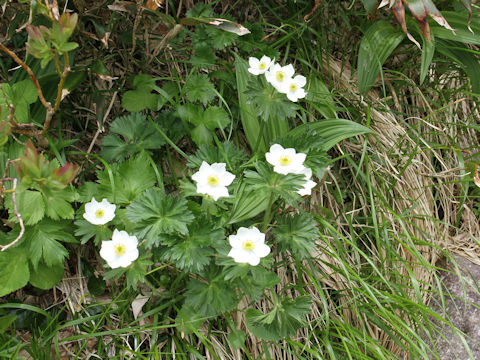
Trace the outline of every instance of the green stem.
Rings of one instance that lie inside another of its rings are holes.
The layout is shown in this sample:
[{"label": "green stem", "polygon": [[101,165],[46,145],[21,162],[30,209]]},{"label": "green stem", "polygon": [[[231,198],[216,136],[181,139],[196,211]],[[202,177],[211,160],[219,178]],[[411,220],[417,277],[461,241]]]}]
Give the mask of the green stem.
[{"label": "green stem", "polygon": [[187,154],[182,151],[157,125],[152,119],[153,118],[149,117],[149,120],[156,130],[174,150],[178,153],[183,157],[188,160],[188,158]]},{"label": "green stem", "polygon": [[266,122],[262,120],[261,123],[260,128],[259,135],[256,142],[253,153],[256,154],[258,151],[261,140],[263,137],[264,130],[265,128],[265,124]]},{"label": "green stem", "polygon": [[265,212],[262,229],[262,232],[265,233],[267,229],[268,225],[270,221],[271,213],[272,206],[274,201],[274,195],[273,191],[270,195],[268,206]]}]

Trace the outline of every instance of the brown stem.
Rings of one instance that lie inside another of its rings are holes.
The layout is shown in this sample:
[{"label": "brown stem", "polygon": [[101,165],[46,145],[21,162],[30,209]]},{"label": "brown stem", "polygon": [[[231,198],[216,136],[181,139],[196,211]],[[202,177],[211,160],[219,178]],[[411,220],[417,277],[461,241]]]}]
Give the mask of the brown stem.
[{"label": "brown stem", "polygon": [[22,237],[25,231],[25,229],[22,217],[20,213],[18,212],[18,208],[16,200],[16,190],[18,179],[16,178],[1,178],[0,182],[8,181],[12,181],[13,182],[12,189],[12,202],[14,206],[14,212],[19,222],[20,227],[20,231],[18,236],[17,236],[15,240],[6,245],[0,245],[1,252],[2,251],[4,251],[9,248],[16,244]]},{"label": "brown stem", "polygon": [[39,83],[33,72],[28,65],[27,65],[14,53],[7,48],[2,44],[0,42],[0,50],[1,50],[7,53],[14,61],[25,69],[30,76],[35,86],[40,100],[44,106],[47,110],[47,112],[52,111],[52,107],[50,103],[46,101],[44,97]]}]

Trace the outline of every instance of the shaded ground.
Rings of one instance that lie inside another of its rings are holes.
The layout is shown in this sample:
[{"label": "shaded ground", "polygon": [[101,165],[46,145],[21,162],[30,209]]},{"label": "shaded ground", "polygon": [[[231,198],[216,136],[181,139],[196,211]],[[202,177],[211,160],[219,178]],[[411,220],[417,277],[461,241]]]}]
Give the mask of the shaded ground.
[{"label": "shaded ground", "polygon": [[[452,360],[456,359],[467,360],[471,359],[480,360],[480,296],[479,292],[480,276],[480,266],[472,263],[464,258],[459,256],[455,256],[459,269],[464,277],[463,281],[459,279],[455,268],[452,264],[448,264],[447,269],[452,272],[444,272],[444,297],[446,314],[440,314],[450,319],[455,326],[465,334],[465,339],[471,349],[471,354],[468,353],[460,336],[447,326],[443,328],[442,333],[445,339],[439,336],[435,341],[440,360]],[[441,298],[436,296],[432,305],[441,303]]]}]

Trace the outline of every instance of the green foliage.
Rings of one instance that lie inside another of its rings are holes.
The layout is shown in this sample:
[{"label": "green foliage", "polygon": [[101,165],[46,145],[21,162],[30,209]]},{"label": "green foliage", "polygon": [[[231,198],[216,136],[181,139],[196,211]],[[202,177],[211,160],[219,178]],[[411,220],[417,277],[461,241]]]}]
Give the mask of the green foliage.
[{"label": "green foliage", "polygon": [[40,262],[35,268],[30,268],[30,274],[29,283],[38,288],[46,290],[50,289],[62,280],[64,272],[64,267],[62,263],[55,264],[51,266],[47,266],[44,262]]},{"label": "green foliage", "polygon": [[30,276],[27,253],[21,249],[17,248],[12,248],[5,251],[0,251],[0,297],[4,296],[12,292],[21,288],[27,284]]},{"label": "green foliage", "polygon": [[132,85],[134,89],[125,92],[122,99],[122,107],[131,112],[139,112],[148,108],[149,109],[155,111],[159,110],[172,96],[171,91],[175,89],[169,86],[161,88],[156,85],[156,79],[147,74],[140,74],[135,77]]},{"label": "green foliage", "polygon": [[184,88],[188,101],[195,102],[200,102],[205,105],[214,99],[216,95],[215,89],[213,85],[209,80],[207,75],[203,74],[198,75],[192,75],[188,78]]},{"label": "green foliage", "polygon": [[276,303],[274,307],[269,313],[265,314],[255,309],[248,309],[246,312],[246,322],[249,330],[256,336],[263,339],[273,341],[279,340],[288,336],[294,336],[297,330],[305,325],[304,315],[310,311],[311,299],[309,296],[300,296],[293,300],[289,299],[285,299],[280,303]]},{"label": "green foliage", "polygon": [[146,247],[158,246],[164,234],[173,234],[178,233],[184,235],[189,233],[187,225],[191,223],[194,218],[192,214],[188,209],[186,200],[184,199],[167,195],[160,189],[156,188],[152,188],[145,191],[139,198],[135,200],[128,206],[126,216],[135,224],[136,234],[139,238],[146,240]]},{"label": "green foliage", "polygon": [[360,45],[358,60],[357,74],[358,78],[358,88],[361,93],[365,93],[373,86],[378,75],[382,71],[382,67],[385,61],[396,48],[403,39],[405,35],[399,30],[395,28],[387,22],[383,21],[375,21],[368,29],[363,36]]},{"label": "green foliage", "polygon": [[85,220],[81,219],[83,220],[78,220],[74,222],[76,228],[74,232],[75,236],[80,237],[81,244],[85,244],[89,240],[94,237],[94,242],[97,246],[101,240],[110,239],[112,236],[112,231],[106,226],[98,225],[94,225]]},{"label": "green foliage", "polygon": [[36,102],[38,98],[36,87],[31,79],[26,79],[15,83],[11,86],[7,83],[0,84],[2,91],[0,91],[0,113],[5,115],[0,116],[0,120],[6,119],[10,111],[6,104],[13,105],[15,118],[20,123],[26,123],[31,122],[30,111],[30,105]]},{"label": "green foliage", "polygon": [[210,164],[226,162],[228,166],[227,170],[234,171],[247,161],[247,157],[244,152],[236,148],[232,142],[227,141],[222,143],[220,148],[210,144],[200,145],[195,154],[189,156],[187,166],[191,168],[199,168],[204,161]]},{"label": "green foliage", "polygon": [[272,233],[276,240],[276,243],[280,252],[290,251],[295,258],[304,259],[310,256],[310,253],[315,250],[315,240],[318,239],[318,234],[317,223],[309,213],[299,213],[292,216],[286,214],[277,217],[277,226],[274,228]]},{"label": "green foliage", "polygon": [[134,113],[126,116],[120,117],[113,121],[110,127],[110,134],[103,138],[101,155],[106,161],[121,160],[134,156],[143,151],[149,150],[158,149],[165,144],[165,140],[158,136],[157,132],[143,114],[139,113]]}]

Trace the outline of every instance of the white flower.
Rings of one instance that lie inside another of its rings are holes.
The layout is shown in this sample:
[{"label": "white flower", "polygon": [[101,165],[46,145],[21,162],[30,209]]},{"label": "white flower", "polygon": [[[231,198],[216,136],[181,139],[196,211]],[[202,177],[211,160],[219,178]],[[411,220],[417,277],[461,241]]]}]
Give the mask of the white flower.
[{"label": "white flower", "polygon": [[249,66],[248,70],[251,74],[255,75],[259,75],[264,73],[269,69],[273,62],[270,58],[264,55],[260,60],[256,58],[252,57],[249,58]]},{"label": "white flower", "polygon": [[222,197],[229,197],[227,186],[230,185],[236,176],[226,170],[226,163],[214,163],[210,166],[207,162],[203,161],[199,171],[192,175],[192,179],[197,183],[197,191],[198,193],[210,195],[215,201]]},{"label": "white flower", "polygon": [[298,75],[293,78],[288,80],[288,81],[285,85],[284,91],[286,94],[288,99],[294,102],[297,102],[299,98],[305,98],[306,94],[307,94],[304,90],[303,88],[306,84],[306,79],[303,75]]},{"label": "white flower", "polygon": [[270,147],[270,151],[265,154],[267,160],[270,164],[274,166],[274,171],[281,174],[285,175],[289,173],[293,173],[297,174],[304,170],[304,166],[303,164],[306,158],[306,154],[302,153],[296,153],[296,149],[290,148],[284,149],[281,145],[275,144]]},{"label": "white flower", "polygon": [[235,262],[242,263],[248,263],[253,266],[259,265],[260,259],[266,256],[270,253],[270,248],[264,243],[265,239],[265,234],[260,232],[258,228],[254,227],[250,228],[240,227],[238,230],[236,235],[229,235],[229,242],[232,248],[228,255],[228,256],[233,258]]},{"label": "white flower", "polygon": [[306,183],[304,184],[302,189],[298,190],[297,193],[302,196],[309,195],[311,195],[312,188],[316,186],[315,182],[311,180],[312,176],[312,170],[309,168],[304,168],[303,170],[298,173],[299,174],[304,174],[305,176]]},{"label": "white flower", "polygon": [[125,267],[129,266],[132,262],[138,258],[139,252],[137,248],[138,242],[136,236],[129,236],[126,231],[119,231],[115,228],[111,241],[102,241],[100,253],[101,256],[111,268]]},{"label": "white flower", "polygon": [[97,225],[103,225],[107,223],[112,220],[115,216],[115,212],[116,206],[115,204],[110,204],[105,198],[101,202],[97,202],[94,197],[90,202],[85,204],[85,212],[83,216],[86,220],[92,224]]},{"label": "white flower", "polygon": [[279,64],[274,64],[265,74],[267,81],[275,87],[279,92],[283,93],[287,93],[287,85],[294,74],[294,69],[292,64],[283,67]]}]

